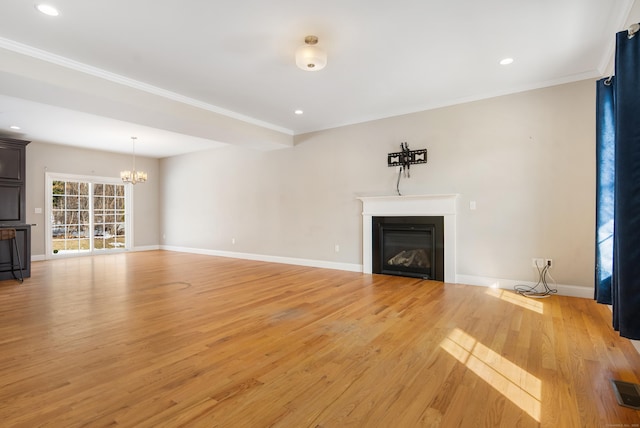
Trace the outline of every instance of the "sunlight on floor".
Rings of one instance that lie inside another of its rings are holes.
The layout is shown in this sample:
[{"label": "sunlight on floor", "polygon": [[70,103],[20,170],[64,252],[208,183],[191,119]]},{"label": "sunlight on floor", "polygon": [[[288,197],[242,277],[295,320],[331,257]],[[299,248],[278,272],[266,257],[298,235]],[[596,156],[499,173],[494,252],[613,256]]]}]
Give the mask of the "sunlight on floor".
[{"label": "sunlight on floor", "polygon": [[517,305],[523,308],[531,310],[540,314],[544,314],[543,302],[531,299],[523,296],[512,291],[502,289],[492,288],[487,288],[486,294],[499,298],[504,301],[510,303]]},{"label": "sunlight on floor", "polygon": [[542,384],[539,379],[503,357],[461,330],[456,328],[443,341],[440,346],[503,395],[527,413],[538,422],[540,422],[541,408],[541,390]]}]

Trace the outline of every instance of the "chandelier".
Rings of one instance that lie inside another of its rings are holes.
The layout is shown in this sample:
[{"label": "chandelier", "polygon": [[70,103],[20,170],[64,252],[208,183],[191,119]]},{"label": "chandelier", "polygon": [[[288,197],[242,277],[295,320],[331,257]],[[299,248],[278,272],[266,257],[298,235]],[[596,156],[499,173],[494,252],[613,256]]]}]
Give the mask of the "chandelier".
[{"label": "chandelier", "polygon": [[120,172],[120,176],[123,182],[127,183],[131,183],[134,185],[138,183],[142,183],[147,181],[147,173],[143,171],[136,171],[135,166],[135,142],[138,137],[131,137],[132,141],[133,151],[133,159],[132,170],[124,170]]}]

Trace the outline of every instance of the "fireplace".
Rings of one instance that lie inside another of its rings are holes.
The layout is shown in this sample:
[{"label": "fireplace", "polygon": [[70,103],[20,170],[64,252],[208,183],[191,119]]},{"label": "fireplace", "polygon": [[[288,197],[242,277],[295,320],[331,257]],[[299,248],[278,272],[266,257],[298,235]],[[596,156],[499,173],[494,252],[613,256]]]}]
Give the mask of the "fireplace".
[{"label": "fireplace", "polygon": [[363,209],[362,214],[362,273],[373,273],[373,218],[378,217],[443,217],[443,233],[444,237],[443,260],[444,282],[451,283],[456,283],[456,222],[457,194],[436,194],[430,195],[382,196],[362,196],[357,198],[362,202]]},{"label": "fireplace", "polygon": [[372,273],[396,275],[444,281],[444,247],[443,216],[411,216],[391,217],[377,216],[372,218]]}]

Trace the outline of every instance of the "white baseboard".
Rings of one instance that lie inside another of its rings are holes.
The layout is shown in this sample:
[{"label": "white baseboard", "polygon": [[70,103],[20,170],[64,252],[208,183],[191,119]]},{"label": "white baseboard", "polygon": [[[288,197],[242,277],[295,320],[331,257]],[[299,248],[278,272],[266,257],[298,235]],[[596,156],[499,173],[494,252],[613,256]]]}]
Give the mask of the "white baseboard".
[{"label": "white baseboard", "polygon": [[151,245],[149,246],[138,246],[134,247],[131,251],[139,252],[140,251],[149,251],[160,250],[162,246],[158,245]]},{"label": "white baseboard", "polygon": [[165,250],[215,256],[241,259],[259,261],[287,264],[304,266],[356,272],[362,272],[362,265],[356,264],[342,263],[318,260],[286,257],[225,251],[202,249],[171,246],[162,245],[160,249]]},{"label": "white baseboard", "polygon": [[44,261],[45,259],[45,255],[43,254],[41,255],[32,255],[31,257],[31,261]]},{"label": "white baseboard", "polygon": [[[536,282],[526,281],[522,281],[484,277],[468,275],[456,275],[456,282],[462,284],[481,286],[496,288],[513,290],[515,285],[535,286]],[[553,284],[553,288],[557,289],[557,294],[567,296],[593,299],[593,294],[594,292],[592,288],[572,285],[557,284]]]}]

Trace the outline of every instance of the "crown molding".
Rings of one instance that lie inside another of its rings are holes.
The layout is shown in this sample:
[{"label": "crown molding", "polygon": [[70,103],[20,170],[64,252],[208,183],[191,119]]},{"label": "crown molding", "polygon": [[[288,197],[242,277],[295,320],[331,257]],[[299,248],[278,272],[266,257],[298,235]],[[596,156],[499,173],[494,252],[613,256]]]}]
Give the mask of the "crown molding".
[{"label": "crown molding", "polygon": [[208,111],[251,124],[289,135],[294,135],[292,130],[285,128],[266,122],[189,97],[155,86],[114,73],[40,49],[8,39],[0,37],[0,48],[14,52],[63,67],[90,75],[125,86]]}]

